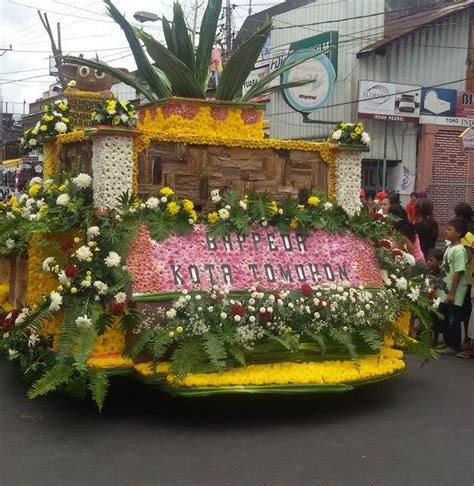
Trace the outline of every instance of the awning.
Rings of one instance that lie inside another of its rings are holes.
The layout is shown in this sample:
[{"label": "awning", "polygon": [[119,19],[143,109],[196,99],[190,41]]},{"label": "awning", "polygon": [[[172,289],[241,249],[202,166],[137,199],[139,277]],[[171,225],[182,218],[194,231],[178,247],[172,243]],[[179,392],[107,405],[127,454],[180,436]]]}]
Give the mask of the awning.
[{"label": "awning", "polygon": [[12,167],[16,167],[20,165],[22,163],[22,159],[20,158],[16,158],[18,159],[12,159],[4,160],[2,164],[2,166],[8,168]]}]

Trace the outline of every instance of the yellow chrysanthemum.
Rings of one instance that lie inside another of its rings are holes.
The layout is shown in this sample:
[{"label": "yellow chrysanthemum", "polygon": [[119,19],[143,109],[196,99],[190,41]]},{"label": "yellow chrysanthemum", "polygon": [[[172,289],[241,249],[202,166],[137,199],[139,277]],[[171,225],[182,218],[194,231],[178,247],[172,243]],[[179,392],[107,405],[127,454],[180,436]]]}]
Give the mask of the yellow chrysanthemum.
[{"label": "yellow chrysanthemum", "polygon": [[33,128],[31,131],[31,134],[36,135],[38,134],[38,130],[37,128]]},{"label": "yellow chrysanthemum", "polygon": [[217,212],[212,212],[208,214],[208,219],[209,223],[214,224],[219,220],[219,216]]},{"label": "yellow chrysanthemum", "polygon": [[46,214],[48,210],[48,206],[44,205],[40,208],[40,209],[38,213],[40,219],[42,219]]},{"label": "yellow chrysanthemum", "polygon": [[312,206],[317,206],[320,202],[320,198],[316,196],[312,196],[308,198],[308,204]]},{"label": "yellow chrysanthemum", "polygon": [[108,100],[106,106],[106,111],[110,114],[111,114],[115,113],[116,107],[116,101],[114,100]]},{"label": "yellow chrysanthemum", "polygon": [[47,131],[47,125],[41,124],[39,130],[45,132],[43,131]]},{"label": "yellow chrysanthemum", "polygon": [[354,130],[354,132],[358,135],[360,135],[362,133],[362,129],[360,127],[356,127]]},{"label": "yellow chrysanthemum", "polygon": [[67,187],[63,184],[59,186],[58,189],[61,192],[65,192],[67,189]]},{"label": "yellow chrysanthemum", "polygon": [[67,109],[67,105],[64,103],[62,102],[57,105],[60,110],[65,111]]},{"label": "yellow chrysanthemum", "polygon": [[116,126],[117,125],[119,125],[121,120],[120,116],[117,115],[113,117],[112,124]]},{"label": "yellow chrysanthemum", "polygon": [[183,207],[186,211],[190,213],[194,208],[194,204],[191,200],[185,199],[181,202],[183,203]]},{"label": "yellow chrysanthemum", "polygon": [[31,185],[29,189],[28,188],[28,193],[31,197],[35,197],[37,194],[41,189],[41,185],[36,183],[36,184]]},{"label": "yellow chrysanthemum", "polygon": [[161,194],[166,197],[172,197],[170,196],[174,195],[174,191],[169,187],[164,187],[160,189],[160,194]]},{"label": "yellow chrysanthemum", "polygon": [[270,205],[269,204],[269,209],[273,216],[274,215],[278,213],[278,206],[276,201],[272,201]]},{"label": "yellow chrysanthemum", "polygon": [[8,204],[13,208],[17,208],[19,205],[18,198],[17,200],[16,196],[12,196],[9,201]]},{"label": "yellow chrysanthemum", "polygon": [[167,204],[167,211],[172,215],[176,215],[179,211],[181,207],[179,204],[173,201]]},{"label": "yellow chrysanthemum", "polygon": [[62,116],[61,121],[65,123],[69,123],[69,118],[65,117],[63,117]]},{"label": "yellow chrysanthemum", "polygon": [[300,204],[297,206],[298,211],[299,210],[304,210],[305,208],[305,206]]},{"label": "yellow chrysanthemum", "polygon": [[189,215],[192,220],[195,221],[197,220],[197,214],[195,210],[194,209],[190,211],[189,210]]},{"label": "yellow chrysanthemum", "polygon": [[55,118],[51,115],[45,114],[42,116],[42,120],[47,121],[45,122],[49,122],[53,120]]},{"label": "yellow chrysanthemum", "polygon": [[292,229],[296,229],[298,228],[298,224],[299,224],[297,219],[293,218],[290,223],[291,230]]}]

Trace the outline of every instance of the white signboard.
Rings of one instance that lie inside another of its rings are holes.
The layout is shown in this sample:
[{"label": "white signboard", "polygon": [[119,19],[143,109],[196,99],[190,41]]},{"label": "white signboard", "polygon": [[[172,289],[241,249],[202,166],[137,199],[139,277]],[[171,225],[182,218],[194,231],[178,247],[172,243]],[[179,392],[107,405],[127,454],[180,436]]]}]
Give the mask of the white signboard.
[{"label": "white signboard", "polygon": [[420,124],[432,124],[446,126],[469,127],[474,126],[474,119],[470,118],[464,118],[441,116],[432,116],[422,115],[420,118]]},{"label": "white signboard", "polygon": [[359,83],[358,106],[358,114],[359,118],[371,119],[387,121],[406,122],[419,123],[420,114],[421,86],[416,86],[382,82],[361,80]]},{"label": "white signboard", "polygon": [[[256,63],[256,67],[250,72],[249,76],[244,83],[242,90],[243,96],[247,93],[251,87],[268,74],[269,70],[269,61],[264,62]],[[267,101],[270,99],[270,95],[267,95],[256,98],[251,101]]]}]

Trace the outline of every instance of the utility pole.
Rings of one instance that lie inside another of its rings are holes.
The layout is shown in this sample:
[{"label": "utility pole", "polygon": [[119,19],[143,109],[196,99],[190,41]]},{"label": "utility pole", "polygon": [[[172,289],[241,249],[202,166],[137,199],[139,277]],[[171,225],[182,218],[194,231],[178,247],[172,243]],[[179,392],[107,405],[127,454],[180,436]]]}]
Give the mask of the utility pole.
[{"label": "utility pole", "polygon": [[232,30],[231,19],[232,21],[231,14],[231,7],[230,0],[226,0],[225,15],[225,40],[226,38],[225,61],[226,61],[230,58],[232,47]]},{"label": "utility pole", "polygon": [[248,15],[251,16],[252,14],[252,0],[249,0],[249,6]]}]

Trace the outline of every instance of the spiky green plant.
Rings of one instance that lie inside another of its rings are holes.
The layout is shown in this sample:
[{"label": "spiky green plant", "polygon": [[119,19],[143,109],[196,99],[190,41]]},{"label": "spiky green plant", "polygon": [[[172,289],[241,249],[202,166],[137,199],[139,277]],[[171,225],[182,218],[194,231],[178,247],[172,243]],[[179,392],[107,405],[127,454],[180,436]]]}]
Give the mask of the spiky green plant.
[{"label": "spiky green plant", "polygon": [[[118,79],[133,87],[152,103],[170,96],[176,96],[206,99],[210,74],[209,67],[219,16],[222,6],[222,0],[209,0],[200,27],[199,43],[195,51],[192,43],[180,4],[176,2],[173,6],[173,20],[171,24],[164,16],[162,22],[166,46],[145,31],[132,27],[110,0],[104,0],[109,14],[123,30],[132,51],[142,83],[127,74],[98,62],[71,56],[64,56],[63,60],[68,63],[84,65],[107,72]],[[272,28],[272,22],[269,18],[260,29],[236,50],[227,62],[221,75],[216,94],[216,99],[245,103],[256,97],[281,90],[310,83],[312,79],[303,80],[272,86],[268,86],[277,76],[297,65],[321,54],[315,52],[285,65],[258,81],[245,96],[240,96],[242,86],[252,70]],[[149,62],[146,52],[155,63]],[[141,46],[140,40],[144,45],[145,49]]]}]

